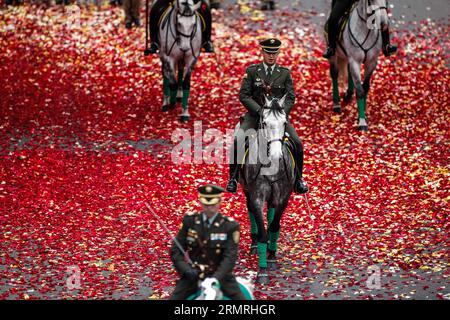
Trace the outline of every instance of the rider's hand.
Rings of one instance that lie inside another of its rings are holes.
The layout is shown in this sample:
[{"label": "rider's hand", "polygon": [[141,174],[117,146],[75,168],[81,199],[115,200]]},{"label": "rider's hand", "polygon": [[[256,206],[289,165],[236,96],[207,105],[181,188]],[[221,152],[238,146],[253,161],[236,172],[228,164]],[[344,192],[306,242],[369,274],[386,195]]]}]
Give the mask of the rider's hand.
[{"label": "rider's hand", "polygon": [[184,273],[184,277],[188,280],[197,280],[199,275],[199,271],[197,269],[191,268]]}]

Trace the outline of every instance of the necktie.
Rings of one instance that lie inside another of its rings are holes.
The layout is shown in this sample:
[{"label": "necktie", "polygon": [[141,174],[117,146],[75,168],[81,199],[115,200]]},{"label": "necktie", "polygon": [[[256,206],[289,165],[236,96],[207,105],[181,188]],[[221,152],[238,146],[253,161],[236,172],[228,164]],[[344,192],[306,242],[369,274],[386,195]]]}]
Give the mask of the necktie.
[{"label": "necktie", "polygon": [[267,69],[267,75],[268,79],[270,79],[272,74],[272,68],[269,66]]}]

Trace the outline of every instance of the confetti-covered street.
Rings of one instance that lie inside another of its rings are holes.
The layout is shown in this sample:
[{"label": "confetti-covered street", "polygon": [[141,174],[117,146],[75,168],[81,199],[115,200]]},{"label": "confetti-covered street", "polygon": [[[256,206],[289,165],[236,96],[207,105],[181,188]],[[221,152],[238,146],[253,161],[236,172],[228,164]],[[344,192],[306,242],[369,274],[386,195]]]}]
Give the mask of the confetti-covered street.
[{"label": "confetti-covered street", "polygon": [[[76,23],[68,24],[68,6],[0,6],[0,299],[168,299],[178,277],[168,254],[172,241],[144,205],[146,200],[176,235],[185,213],[200,210],[196,188],[207,182],[225,187],[229,168],[224,150],[223,161],[212,161],[206,153],[207,142],[203,141],[204,160],[181,164],[173,163],[172,151],[179,141],[172,140],[177,128],[194,135],[194,128],[219,130],[223,135],[232,130],[245,110],[237,96],[248,65],[260,62],[259,39],[270,36],[278,37],[283,44],[278,63],[291,69],[297,99],[289,117],[303,142],[305,153],[304,177],[310,189],[308,196],[310,212],[303,196],[293,194],[281,222],[279,245],[280,269],[270,272],[270,285],[255,285],[256,299],[449,299],[450,102],[449,97],[450,33],[448,1],[391,1],[391,41],[399,46],[399,53],[386,59],[381,53],[367,101],[368,133],[356,130],[358,114],[355,100],[342,106],[343,114],[334,114],[328,60],[321,58],[325,45],[322,28],[329,11],[329,1],[280,1],[276,11],[259,11],[259,1],[223,1],[222,9],[212,11],[215,54],[202,54],[192,74],[190,105],[191,122],[179,122],[180,108],[163,113],[161,63],[158,55],[144,56],[145,27],[126,29],[121,7],[80,8]],[[234,274],[254,280],[258,264],[257,257],[249,255],[250,229],[245,198],[241,186],[236,194],[225,193],[221,212],[240,222],[239,256]],[[67,286],[67,278],[74,267],[81,272],[80,285],[74,289]],[[380,287],[368,286],[370,269],[380,271]],[[141,12],[143,26],[145,13],[143,5]]]}]

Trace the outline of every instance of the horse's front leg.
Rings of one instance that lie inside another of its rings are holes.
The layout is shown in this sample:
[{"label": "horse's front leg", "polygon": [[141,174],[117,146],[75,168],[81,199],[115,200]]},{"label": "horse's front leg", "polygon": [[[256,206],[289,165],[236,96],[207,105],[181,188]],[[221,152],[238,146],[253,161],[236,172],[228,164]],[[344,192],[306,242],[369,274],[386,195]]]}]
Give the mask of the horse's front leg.
[{"label": "horse's front leg", "polygon": [[184,122],[185,122],[189,121],[190,117],[189,111],[188,108],[188,103],[190,91],[190,84],[192,71],[194,67],[197,60],[196,58],[192,57],[188,57],[185,61],[185,65],[183,74],[182,89],[182,112],[180,116],[180,120]]},{"label": "horse's front leg", "polygon": [[363,85],[362,85],[365,93],[364,100],[364,104],[366,108],[367,106],[367,97],[370,90],[371,80],[371,78],[376,68],[378,61],[377,57],[375,58],[367,61],[364,67],[365,68],[365,72]]},{"label": "horse's front leg", "polygon": [[262,211],[264,206],[264,199],[257,199],[248,201],[247,206],[251,215],[252,215],[257,227],[257,237],[258,261],[258,265],[259,267],[256,282],[262,284],[269,284],[269,279],[267,271],[267,245],[268,239],[264,224]]},{"label": "horse's front leg", "polygon": [[166,112],[175,107],[176,103],[176,97],[177,83],[175,71],[175,63],[173,59],[164,59],[162,62],[163,84],[163,104],[162,111]]},{"label": "horse's front leg", "polygon": [[340,98],[338,80],[339,72],[338,59],[336,55],[330,61],[330,75],[332,79],[332,89],[333,107],[333,111],[337,113],[341,113],[342,111],[340,104]]},{"label": "horse's front leg", "polygon": [[280,224],[281,218],[287,206],[289,197],[285,201],[276,203],[277,204],[272,205],[268,212],[268,237],[269,241],[268,246],[268,255],[267,262],[269,270],[277,270],[277,261],[276,254],[278,241],[280,233]]},{"label": "horse's front leg", "polygon": [[368,126],[366,118],[365,109],[365,92],[361,82],[361,68],[360,63],[350,59],[349,64],[349,68],[356,90],[357,103],[358,111],[358,130],[363,131],[368,131]]}]

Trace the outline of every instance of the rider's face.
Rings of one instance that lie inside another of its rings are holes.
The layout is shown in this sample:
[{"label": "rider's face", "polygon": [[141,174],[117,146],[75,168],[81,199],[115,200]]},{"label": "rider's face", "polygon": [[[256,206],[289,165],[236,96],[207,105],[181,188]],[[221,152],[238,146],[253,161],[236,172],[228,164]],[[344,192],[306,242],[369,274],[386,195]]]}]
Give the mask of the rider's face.
[{"label": "rider's face", "polygon": [[218,203],[214,205],[210,205],[202,204],[202,208],[204,213],[207,215],[213,216],[213,215],[219,211],[221,202]]},{"label": "rider's face", "polygon": [[263,50],[262,51],[265,64],[271,66],[275,64],[279,54],[279,52],[275,53],[268,53]]}]

